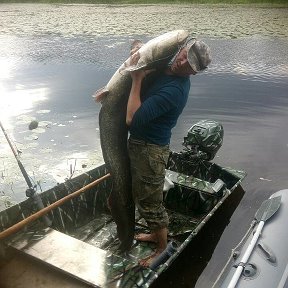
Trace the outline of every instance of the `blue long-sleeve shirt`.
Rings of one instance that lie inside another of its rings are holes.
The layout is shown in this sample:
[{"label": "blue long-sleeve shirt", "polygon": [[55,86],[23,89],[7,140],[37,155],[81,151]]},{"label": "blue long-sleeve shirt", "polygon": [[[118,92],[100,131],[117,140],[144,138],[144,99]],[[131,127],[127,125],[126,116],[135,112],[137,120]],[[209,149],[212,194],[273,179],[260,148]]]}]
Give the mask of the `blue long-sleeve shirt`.
[{"label": "blue long-sleeve shirt", "polygon": [[190,78],[171,75],[162,74],[153,84],[141,97],[142,104],[133,116],[130,128],[130,134],[132,138],[159,145],[166,145],[170,143],[171,133],[172,128],[176,125],[177,120],[183,109],[187,101],[190,88]]}]

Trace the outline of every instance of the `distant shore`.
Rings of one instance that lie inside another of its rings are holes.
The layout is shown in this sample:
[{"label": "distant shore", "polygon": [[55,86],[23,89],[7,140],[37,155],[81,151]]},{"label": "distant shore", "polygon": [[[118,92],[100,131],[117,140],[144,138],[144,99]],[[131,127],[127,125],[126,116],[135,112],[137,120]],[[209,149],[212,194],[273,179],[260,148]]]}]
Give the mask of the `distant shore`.
[{"label": "distant shore", "polygon": [[261,4],[266,5],[277,6],[282,5],[280,6],[288,7],[287,0],[228,0],[185,0],[181,1],[177,0],[21,0],[0,0],[0,3],[45,3],[50,4],[48,3],[54,4],[52,3],[59,4],[110,4],[114,5],[133,4],[133,5],[138,4],[185,4],[226,4],[257,4],[257,5]]}]

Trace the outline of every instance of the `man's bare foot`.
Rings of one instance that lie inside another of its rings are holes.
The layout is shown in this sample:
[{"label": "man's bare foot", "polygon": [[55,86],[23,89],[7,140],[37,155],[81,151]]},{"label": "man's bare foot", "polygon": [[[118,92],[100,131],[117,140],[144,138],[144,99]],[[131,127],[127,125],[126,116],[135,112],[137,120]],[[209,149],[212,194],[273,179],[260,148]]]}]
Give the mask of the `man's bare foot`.
[{"label": "man's bare foot", "polygon": [[137,241],[150,242],[155,243],[159,242],[157,240],[157,238],[155,234],[149,234],[141,233],[136,235],[135,234],[135,238]]},{"label": "man's bare foot", "polygon": [[145,267],[149,267],[152,263],[156,257],[157,257],[162,253],[159,251],[157,251],[152,254],[140,260],[139,261],[139,265]]}]

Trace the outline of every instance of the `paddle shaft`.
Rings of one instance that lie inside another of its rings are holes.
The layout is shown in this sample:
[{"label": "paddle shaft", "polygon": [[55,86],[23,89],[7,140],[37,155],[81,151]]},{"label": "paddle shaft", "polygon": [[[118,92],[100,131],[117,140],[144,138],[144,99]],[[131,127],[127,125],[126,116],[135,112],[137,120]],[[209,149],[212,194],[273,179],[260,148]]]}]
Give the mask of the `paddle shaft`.
[{"label": "paddle shaft", "polygon": [[244,266],[243,265],[246,264],[257,242],[261,232],[264,226],[265,222],[266,221],[260,221],[253,237],[249,245],[240,262],[242,265],[238,265],[238,266],[227,288],[233,288],[236,286],[239,279],[244,268]]},{"label": "paddle shaft", "polygon": [[78,190],[64,197],[50,205],[35,213],[31,215],[0,233],[0,240],[1,240],[17,232],[23,228],[28,224],[36,220],[51,211],[51,210],[60,206],[67,201],[71,199],[76,197],[82,193],[98,184],[109,177],[110,177],[110,173],[109,173],[92,182]]},{"label": "paddle shaft", "polygon": [[268,199],[263,202],[262,203],[260,207],[257,211],[255,215],[255,220],[256,218],[259,222],[259,223],[254,235],[253,235],[252,239],[245,252],[227,288],[234,288],[237,284],[245,265],[247,262],[258,240],[258,239],[266,221],[274,215],[278,210],[281,204],[281,196],[276,196],[278,197],[273,197]]}]

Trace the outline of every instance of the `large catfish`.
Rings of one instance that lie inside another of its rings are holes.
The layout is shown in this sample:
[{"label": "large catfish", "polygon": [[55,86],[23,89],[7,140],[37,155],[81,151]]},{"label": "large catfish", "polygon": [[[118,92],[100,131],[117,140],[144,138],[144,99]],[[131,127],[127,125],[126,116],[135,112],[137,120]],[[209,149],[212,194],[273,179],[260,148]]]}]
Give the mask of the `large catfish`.
[{"label": "large catfish", "polygon": [[95,101],[101,101],[102,105],[99,116],[100,140],[104,160],[112,177],[112,190],[109,199],[109,204],[113,218],[117,225],[117,232],[120,242],[119,250],[125,251],[130,249],[133,241],[135,221],[135,209],[131,189],[131,180],[129,162],[127,147],[128,129],[126,125],[126,115],[127,103],[131,86],[131,77],[129,71],[133,70],[157,68],[160,64],[163,65],[163,61],[168,62],[175,54],[188,37],[188,33],[183,30],[176,30],[164,34],[149,41],[138,50],[140,57],[136,66],[130,66],[130,57],[119,67],[106,86],[95,93]]}]

